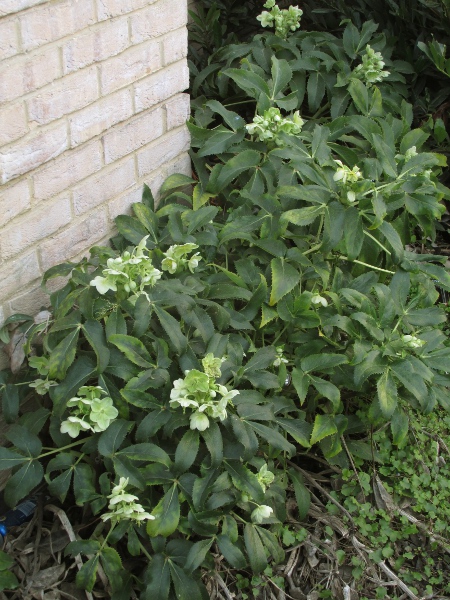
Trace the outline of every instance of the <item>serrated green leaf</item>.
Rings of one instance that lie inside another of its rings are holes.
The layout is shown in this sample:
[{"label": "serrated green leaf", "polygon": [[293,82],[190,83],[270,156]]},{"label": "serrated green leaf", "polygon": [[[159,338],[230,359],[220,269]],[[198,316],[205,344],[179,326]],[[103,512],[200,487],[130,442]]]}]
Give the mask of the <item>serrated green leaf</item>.
[{"label": "serrated green leaf", "polygon": [[156,305],[155,304],[154,309],[156,314],[162,326],[174,348],[177,353],[182,354],[185,350],[187,346],[187,339],[181,331],[179,321],[162,308]]},{"label": "serrated green leaf", "polygon": [[247,523],[244,529],[244,540],[247,553],[253,573],[257,574],[261,572],[266,568],[268,563],[263,545],[254,525]]},{"label": "serrated green leaf", "polygon": [[145,589],[143,598],[146,600],[168,600],[171,581],[169,563],[162,554],[155,554],[146,571],[146,577],[150,580]]},{"label": "serrated green leaf", "polygon": [[361,216],[356,208],[352,206],[346,210],[344,220],[344,235],[347,254],[349,260],[353,260],[357,259],[361,251],[364,240],[363,228]]},{"label": "serrated green leaf", "polygon": [[3,389],[2,394],[2,413],[3,417],[7,423],[12,423],[17,420],[19,412],[19,407],[20,403],[19,398],[19,389],[16,385],[12,384],[6,384]]},{"label": "serrated green leaf", "polygon": [[244,569],[247,565],[247,561],[244,555],[238,547],[232,541],[227,535],[218,535],[216,540],[219,547],[219,550],[231,567],[238,569]]},{"label": "serrated green leaf", "polygon": [[304,420],[296,419],[290,419],[286,418],[276,417],[276,422],[298,443],[302,446],[306,448],[310,448],[310,439],[312,430],[312,426]]},{"label": "serrated green leaf", "polygon": [[148,235],[148,231],[140,222],[137,218],[126,215],[120,215],[114,220],[117,228],[124,238],[133,244],[138,245],[144,237]]},{"label": "serrated green leaf", "polygon": [[166,493],[152,512],[152,514],[156,519],[147,521],[147,532],[150,537],[155,537],[159,535],[167,537],[173,533],[177,529],[180,517],[180,506],[178,496],[178,489],[177,484],[173,484],[171,488]]},{"label": "serrated green leaf", "polygon": [[91,592],[95,584],[97,572],[99,564],[99,556],[97,555],[88,560],[82,567],[76,576],[76,583],[78,587],[85,590]]},{"label": "serrated green leaf", "polygon": [[27,458],[22,455],[5,448],[0,447],[0,471],[16,467],[24,462],[28,462],[28,458]]},{"label": "serrated green leaf", "polygon": [[16,506],[18,502],[28,495],[42,480],[44,475],[44,470],[42,466],[36,459],[32,461],[27,461],[18,471],[14,473],[8,481],[4,490],[4,498],[6,503],[12,507]]},{"label": "serrated green leaf", "polygon": [[238,461],[232,460],[224,462],[224,467],[231,477],[234,485],[237,489],[247,494],[256,502],[262,503],[264,499],[264,492],[256,476],[250,470],[245,467]]},{"label": "serrated green leaf", "polygon": [[361,114],[366,115],[369,113],[369,95],[368,90],[365,84],[361,81],[357,79],[352,79],[348,87],[348,90],[356,107]]},{"label": "serrated green leaf", "polygon": [[130,422],[119,419],[112,422],[110,426],[100,435],[98,442],[98,450],[101,455],[108,457],[112,457],[116,452],[125,438],[130,427]]},{"label": "serrated green leaf", "polygon": [[274,258],[271,262],[272,282],[269,305],[273,306],[287,294],[295,288],[300,281],[300,274],[297,269],[292,266],[282,259],[278,258]]},{"label": "serrated green leaf", "polygon": [[308,489],[305,485],[300,475],[292,469],[288,471],[290,478],[294,486],[294,490],[299,516],[300,521],[304,520],[308,514],[311,502],[311,495]]},{"label": "serrated green leaf", "polygon": [[304,358],[301,362],[301,368],[304,372],[317,371],[325,371],[329,369],[332,369],[337,366],[348,363],[348,359],[345,355],[339,354],[326,353],[324,354],[314,354]]},{"label": "serrated green leaf", "polygon": [[139,443],[124,448],[117,452],[116,455],[123,456],[131,460],[134,460],[146,462],[157,462],[169,467],[172,463],[168,454],[163,449],[156,445],[151,443]]},{"label": "serrated green leaf", "polygon": [[334,434],[338,432],[336,424],[334,415],[324,414],[317,414],[315,419],[310,441],[310,444],[313,445],[319,442],[325,438]]},{"label": "serrated green leaf", "polygon": [[377,390],[380,407],[384,417],[388,419],[392,416],[397,406],[397,388],[394,380],[389,370],[386,370],[377,382]]},{"label": "serrated green leaf", "polygon": [[180,474],[185,472],[193,465],[199,449],[199,433],[195,430],[187,430],[178,444],[175,453],[175,465],[177,473]]},{"label": "serrated green leaf", "polygon": [[409,419],[407,415],[404,411],[397,407],[391,418],[391,428],[394,445],[401,445],[405,440],[407,436],[409,428]]},{"label": "serrated green leaf", "polygon": [[132,336],[120,334],[114,334],[110,336],[108,341],[114,345],[132,362],[137,365],[148,369],[155,366],[152,361],[153,360],[147,349],[139,339]]}]

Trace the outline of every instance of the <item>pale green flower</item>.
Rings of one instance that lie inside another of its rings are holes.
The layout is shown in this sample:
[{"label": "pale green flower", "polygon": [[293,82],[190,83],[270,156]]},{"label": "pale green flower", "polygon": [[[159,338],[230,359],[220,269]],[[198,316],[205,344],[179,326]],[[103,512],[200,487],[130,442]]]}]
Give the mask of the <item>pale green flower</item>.
[{"label": "pale green flower", "polygon": [[213,353],[208,353],[202,360],[202,364],[204,371],[208,376],[212,378],[219,378],[221,375],[221,369],[222,359],[214,357]]},{"label": "pale green flower", "polygon": [[103,431],[107,429],[112,421],[118,416],[118,410],[113,406],[113,402],[111,398],[107,397],[107,398],[93,400],[89,417],[91,422],[95,424],[93,428],[95,432]]},{"label": "pale green flower", "polygon": [[113,276],[101,277],[103,276],[96,276],[90,283],[90,285],[96,287],[97,291],[101,294],[106,294],[109,290],[117,292],[117,286],[116,281]]},{"label": "pale green flower", "polygon": [[257,476],[258,481],[263,489],[265,491],[266,491],[266,487],[270,486],[270,484],[274,482],[275,477],[274,473],[268,470],[267,464],[264,464],[261,468]]},{"label": "pale green flower", "polygon": [[333,160],[338,166],[338,168],[333,176],[333,180],[341,183],[345,185],[348,183],[354,183],[363,177],[359,167],[355,166],[351,169],[346,165],[345,165],[339,160]]},{"label": "pale green flower", "polygon": [[188,263],[188,267],[192,274],[194,272],[202,258],[201,258],[199,253],[197,252],[189,259]]},{"label": "pale green flower", "polygon": [[35,389],[36,393],[39,395],[43,395],[47,394],[50,388],[50,387],[58,385],[58,381],[48,380],[49,379],[44,380],[39,378],[35,380],[31,384],[30,382],[29,386]]},{"label": "pale green flower", "polygon": [[161,264],[161,268],[166,271],[167,271],[172,274],[176,272],[178,268],[178,264],[176,260],[170,257],[165,257],[167,258],[164,258]]},{"label": "pale green flower", "polygon": [[288,360],[284,358],[283,354],[284,348],[281,346],[276,348],[277,356],[274,361],[272,365],[276,367],[279,366],[283,363],[283,364],[287,364],[289,362]]},{"label": "pale green flower", "polygon": [[264,505],[260,505],[256,509],[255,508],[251,514],[251,518],[253,522],[258,524],[262,523],[263,520],[269,518],[273,511],[273,510],[270,506]]},{"label": "pale green flower", "polygon": [[190,417],[190,429],[194,430],[196,429],[200,431],[206,430],[209,426],[209,420],[207,416],[202,412],[196,411]]},{"label": "pale green flower", "polygon": [[86,431],[91,429],[89,423],[78,417],[74,416],[69,416],[67,420],[62,422],[60,429],[61,433],[68,433],[70,437],[74,438],[78,436],[81,431]]},{"label": "pale green flower", "polygon": [[293,135],[297,135],[301,132],[304,122],[300,116],[299,111],[294,112],[290,117],[283,118],[278,108],[273,107],[265,111],[263,115],[256,115],[251,123],[246,125],[246,129],[250,135],[256,135],[259,140],[265,142],[273,142],[280,146],[284,143],[279,136],[280,133],[285,133]]},{"label": "pale green flower", "polygon": [[274,26],[276,35],[286,40],[288,33],[297,30],[300,26],[300,19],[303,13],[303,11],[296,6],[291,6],[287,9],[281,9],[276,5],[275,0],[268,0],[264,5],[264,7],[270,9],[270,12],[264,10],[259,16],[255,17],[261,22],[262,27],[269,27]]},{"label": "pale green flower", "polygon": [[324,307],[327,307],[328,305],[328,301],[322,296],[318,294],[314,294],[311,299],[311,303],[315,305],[320,305]]},{"label": "pale green flower", "polygon": [[121,477],[119,482],[120,483],[113,487],[112,492],[108,497],[110,500],[108,507],[110,511],[101,515],[102,521],[113,520],[117,521],[124,520],[133,520],[139,523],[144,520],[152,520],[156,518],[149,513],[138,503],[136,501],[138,497],[125,491],[128,484],[128,478]]},{"label": "pale green flower", "polygon": [[402,340],[407,347],[414,349],[422,347],[426,342],[413,335],[402,335]]},{"label": "pale green flower", "polygon": [[388,71],[383,71],[384,63],[382,54],[380,52],[376,52],[370,45],[366,45],[365,55],[362,55],[362,63],[355,68],[351,76],[362,80],[370,86],[372,84],[381,81],[391,73]]}]

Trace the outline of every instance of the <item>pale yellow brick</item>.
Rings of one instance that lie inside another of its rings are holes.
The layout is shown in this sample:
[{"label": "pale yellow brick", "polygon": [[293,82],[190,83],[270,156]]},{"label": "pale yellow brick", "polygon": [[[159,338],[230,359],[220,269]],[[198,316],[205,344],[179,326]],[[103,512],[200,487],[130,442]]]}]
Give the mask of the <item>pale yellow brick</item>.
[{"label": "pale yellow brick", "polygon": [[166,175],[168,176],[175,173],[181,173],[190,176],[192,175],[192,165],[191,158],[187,152],[182,154],[169,164],[166,169]]},{"label": "pale yellow brick", "polygon": [[4,63],[4,65],[0,70],[0,103],[10,101],[22,96],[30,92],[37,90],[58,78],[61,74],[61,69],[59,56],[57,47],[53,46],[31,56],[25,55],[20,55]]},{"label": "pale yellow brick", "polygon": [[99,142],[95,142],[85,145],[78,149],[69,152],[55,160],[48,166],[42,169],[33,176],[34,186],[34,195],[36,199],[47,199],[71,187],[102,168],[102,152]]},{"label": "pale yellow brick", "polygon": [[47,239],[40,245],[39,250],[41,260],[41,264],[44,271],[55,265],[71,259],[77,256],[81,253],[88,253],[89,248],[93,246],[107,234],[108,230],[108,224],[105,211],[104,209],[91,214],[84,220],[73,224],[60,233]]},{"label": "pale yellow brick", "polygon": [[8,314],[20,313],[34,316],[42,309],[48,309],[50,302],[48,295],[43,291],[39,284],[37,284],[32,286],[24,293],[19,294],[8,303]]},{"label": "pale yellow brick", "polygon": [[27,51],[67,36],[84,29],[95,22],[93,0],[56,0],[56,1],[38,6],[33,10],[25,12],[20,18],[20,22],[23,48]]},{"label": "pale yellow brick", "polygon": [[63,45],[63,58],[64,72],[68,73],[97,62],[119,54],[129,46],[128,27],[127,18],[114,21],[110,21],[103,24],[95,30],[84,33],[72,38]]},{"label": "pale yellow brick", "polygon": [[5,19],[0,22],[0,60],[2,60],[15,55],[20,51],[19,46],[19,40],[16,20],[13,18],[9,19]]},{"label": "pale yellow brick", "polygon": [[97,0],[98,21],[103,20],[128,13],[144,7],[158,0]]},{"label": "pale yellow brick", "polygon": [[135,172],[134,157],[131,156],[124,162],[112,169],[103,170],[98,174],[89,178],[73,189],[73,201],[74,211],[77,216],[84,213],[101,204],[106,202],[115,197],[134,185],[135,181]]},{"label": "pale yellow brick", "polygon": [[181,129],[171,131],[152,144],[138,152],[137,156],[138,164],[138,173],[139,177],[144,177],[157,169],[161,166],[168,163],[189,148],[190,142],[189,134],[186,128],[179,128]]},{"label": "pale yellow brick", "polygon": [[108,207],[109,215],[111,221],[121,214],[130,214],[131,210],[131,205],[134,203],[140,202],[142,198],[143,184],[135,184],[134,188],[118,198],[116,198],[108,203]]},{"label": "pale yellow brick", "polygon": [[26,217],[22,217],[19,228],[16,223],[11,223],[2,231],[2,235],[0,239],[0,245],[3,259],[7,260],[23,251],[36,242],[46,238],[69,223],[71,219],[71,215],[70,198],[58,198],[38,206],[28,213]]},{"label": "pale yellow brick", "polygon": [[164,113],[162,107],[135,118],[126,124],[113,129],[103,137],[103,141],[105,156],[105,163],[109,164],[149,143],[162,135],[164,131]]},{"label": "pale yellow brick", "polygon": [[136,13],[131,16],[131,23],[132,39],[133,43],[139,43],[147,39],[159,37],[168,32],[179,28],[187,24],[187,9],[186,2],[178,0],[175,4],[173,0],[160,0],[143,11]]},{"label": "pale yellow brick", "polygon": [[49,0],[0,0],[0,16],[6,15],[11,13],[15,13],[48,1]]},{"label": "pale yellow brick", "polygon": [[71,145],[74,147],[89,140],[120,122],[127,120],[133,113],[133,104],[130,90],[123,90],[119,92],[106,97],[80,111],[70,118],[70,123]]},{"label": "pale yellow brick", "polygon": [[186,58],[188,49],[188,36],[187,27],[182,28],[177,30],[166,35],[162,38],[163,55],[164,65],[167,65],[180,60]]},{"label": "pale yellow brick", "polygon": [[7,223],[30,208],[31,204],[30,195],[29,184],[27,180],[23,180],[13,185],[5,186],[0,187],[0,227],[4,227]]},{"label": "pale yellow brick", "polygon": [[185,124],[189,117],[190,113],[190,99],[188,94],[180,94],[175,97],[165,104],[166,114],[167,130],[171,130]]},{"label": "pale yellow brick", "polygon": [[0,146],[8,144],[18,139],[27,133],[28,129],[27,119],[24,104],[22,103],[17,103],[0,109]]},{"label": "pale yellow brick", "polygon": [[100,65],[102,95],[106,95],[122,87],[127,86],[148,75],[157,71],[161,67],[160,42],[156,40],[154,41],[149,41],[129,49],[117,56],[107,60]]},{"label": "pale yellow brick", "polygon": [[38,261],[36,250],[34,250],[5,263],[0,269],[0,279],[2,283],[0,287],[0,303],[8,299],[31,283],[40,279],[41,273]]},{"label": "pale yellow brick", "polygon": [[134,85],[135,93],[135,104],[137,112],[143,110],[163,101],[180,92],[186,90],[189,84],[189,74],[187,65],[184,61],[180,61],[163,69],[138,83]]},{"label": "pale yellow brick", "polygon": [[27,101],[30,121],[34,121],[40,124],[46,124],[65,115],[85,107],[99,97],[97,78],[96,67],[91,67],[67,76],[55,83]]},{"label": "pale yellow brick", "polygon": [[55,127],[38,131],[34,131],[24,138],[14,144],[0,150],[0,164],[1,182],[4,183],[20,175],[28,172],[38,167],[63,153],[68,146],[67,128],[65,123],[61,123]]}]

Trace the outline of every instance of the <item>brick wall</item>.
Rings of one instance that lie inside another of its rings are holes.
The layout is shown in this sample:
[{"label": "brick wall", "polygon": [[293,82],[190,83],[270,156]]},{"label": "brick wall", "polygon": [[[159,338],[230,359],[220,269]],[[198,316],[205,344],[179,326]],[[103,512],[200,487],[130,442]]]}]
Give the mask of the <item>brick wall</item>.
[{"label": "brick wall", "polygon": [[13,312],[33,313],[47,300],[38,287],[44,270],[64,260],[77,257],[92,245],[106,240],[112,231],[113,219],[140,198],[143,182],[147,183],[155,194],[165,177],[175,171],[189,173],[190,166],[187,154],[189,139],[185,124],[189,109],[189,98],[183,91],[188,87],[186,22],[187,18],[187,0],[0,0],[0,322]]}]

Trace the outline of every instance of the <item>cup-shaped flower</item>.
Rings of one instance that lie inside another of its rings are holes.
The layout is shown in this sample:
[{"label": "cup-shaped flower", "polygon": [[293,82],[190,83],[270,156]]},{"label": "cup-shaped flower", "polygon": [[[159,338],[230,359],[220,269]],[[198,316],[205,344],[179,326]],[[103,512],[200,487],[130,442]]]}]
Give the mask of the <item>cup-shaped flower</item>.
[{"label": "cup-shaped flower", "polygon": [[197,267],[200,261],[202,260],[199,252],[197,252],[191,257],[190,258],[188,262],[188,267],[192,274],[193,273]]},{"label": "cup-shaped flower", "polygon": [[327,307],[328,305],[328,301],[324,297],[319,294],[314,294],[311,299],[311,303],[315,305],[320,305],[324,307]]},{"label": "cup-shaped flower", "polygon": [[269,518],[273,511],[273,510],[270,506],[264,505],[260,505],[252,511],[251,516],[251,518],[253,522],[258,524],[262,523],[263,520]]},{"label": "cup-shaped flower", "polygon": [[116,292],[117,288],[116,280],[113,276],[109,275],[107,277],[97,276],[90,282],[90,285],[96,287],[98,293],[102,295],[106,294],[110,290]]},{"label": "cup-shaped flower", "polygon": [[184,381],[187,389],[190,394],[195,394],[196,392],[205,393],[209,392],[210,383],[209,378],[207,374],[195,369],[193,369],[188,371]]},{"label": "cup-shaped flower", "polygon": [[178,263],[174,258],[166,256],[163,260],[161,264],[161,268],[165,271],[167,271],[171,274],[173,274],[177,271],[178,267]]},{"label": "cup-shaped flower", "polygon": [[221,371],[222,359],[214,357],[213,353],[208,353],[202,360],[202,364],[204,371],[208,376],[212,378],[219,378],[221,375]]},{"label": "cup-shaped flower", "polygon": [[91,429],[90,424],[78,417],[74,416],[69,416],[68,419],[62,422],[60,428],[61,433],[68,433],[70,437],[75,438],[79,435],[81,431],[86,431]]},{"label": "cup-shaped flower", "polygon": [[257,478],[260,484],[264,491],[266,490],[266,487],[270,486],[270,484],[274,482],[275,477],[274,473],[268,470],[267,464],[264,464],[260,469],[259,474],[258,472]]},{"label": "cup-shaped flower", "polygon": [[190,429],[194,430],[196,429],[200,431],[204,431],[208,428],[210,423],[208,418],[203,412],[197,411],[190,416]]},{"label": "cup-shaped flower", "polygon": [[101,515],[102,521],[113,520],[117,521],[124,520],[133,520],[139,523],[144,520],[155,519],[155,517],[149,513],[138,503],[136,501],[138,497],[125,491],[128,484],[128,478],[121,477],[119,483],[113,488],[112,492],[108,497],[110,500],[108,507],[110,511]]},{"label": "cup-shaped flower", "polygon": [[91,405],[90,419],[94,424],[93,430],[97,432],[106,430],[110,424],[118,415],[118,410],[113,406],[113,402],[111,398],[108,397],[100,399],[94,399]]}]

